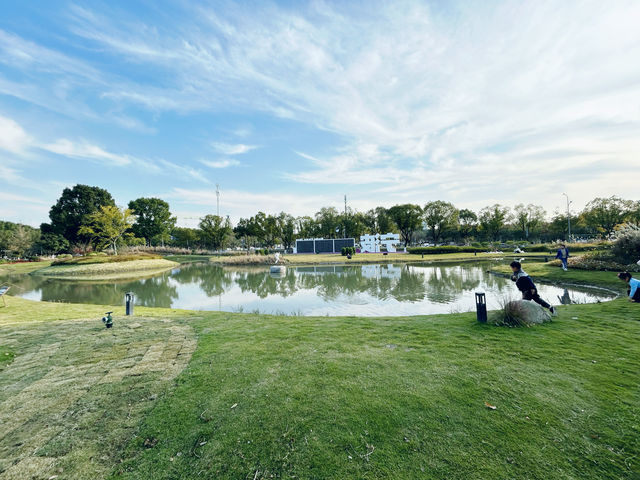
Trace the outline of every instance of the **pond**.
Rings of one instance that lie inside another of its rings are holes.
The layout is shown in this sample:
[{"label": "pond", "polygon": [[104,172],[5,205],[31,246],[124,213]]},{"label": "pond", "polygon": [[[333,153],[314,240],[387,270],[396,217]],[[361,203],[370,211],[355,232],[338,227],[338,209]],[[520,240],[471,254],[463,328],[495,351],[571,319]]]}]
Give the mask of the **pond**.
[{"label": "pond", "polygon": [[[491,263],[485,262],[457,264],[436,263],[317,266],[288,267],[285,274],[279,275],[270,274],[267,266],[257,267],[228,268],[207,263],[187,264],[153,277],[122,281],[98,282],[82,282],[23,275],[2,278],[0,283],[11,283],[13,294],[30,299],[44,301],[122,305],[125,292],[134,292],[137,305],[198,310],[209,310],[304,315],[400,316],[462,312],[475,310],[475,291],[486,291],[488,308],[496,309],[504,297],[519,298],[514,284],[508,279],[488,273]],[[538,283],[541,296],[552,304],[597,302],[612,298],[609,292],[597,289],[571,287],[563,288]]]}]

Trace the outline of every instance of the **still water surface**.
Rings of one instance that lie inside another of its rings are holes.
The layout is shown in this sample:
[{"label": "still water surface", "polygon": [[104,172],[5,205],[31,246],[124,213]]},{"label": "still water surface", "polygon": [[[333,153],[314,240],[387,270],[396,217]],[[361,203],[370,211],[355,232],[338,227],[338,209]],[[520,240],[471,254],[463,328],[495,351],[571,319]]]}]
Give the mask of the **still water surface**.
[{"label": "still water surface", "polygon": [[[115,305],[123,305],[124,292],[134,292],[137,305],[198,310],[212,310],[311,315],[395,316],[475,311],[474,291],[486,291],[489,310],[498,307],[501,297],[519,297],[511,280],[487,273],[489,262],[455,264],[397,264],[289,267],[284,275],[278,276],[270,274],[267,267],[229,268],[208,264],[187,264],[153,277],[134,280],[103,282],[81,282],[22,275],[1,279],[12,284],[12,293],[34,300]],[[594,302],[609,299],[610,295],[602,290],[571,287],[567,288],[538,284],[541,296],[553,304]]]}]

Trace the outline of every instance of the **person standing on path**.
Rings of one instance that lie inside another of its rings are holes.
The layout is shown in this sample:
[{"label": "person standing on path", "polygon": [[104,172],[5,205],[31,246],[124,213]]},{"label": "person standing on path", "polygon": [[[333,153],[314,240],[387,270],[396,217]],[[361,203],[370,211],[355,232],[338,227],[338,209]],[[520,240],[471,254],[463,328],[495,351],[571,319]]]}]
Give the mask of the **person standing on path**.
[{"label": "person standing on path", "polygon": [[558,250],[556,255],[556,259],[560,259],[562,263],[562,267],[564,271],[568,271],[568,259],[570,256],[569,251],[565,244],[563,242]]},{"label": "person standing on path", "polygon": [[521,292],[524,300],[532,301],[550,310],[551,314],[555,314],[555,308],[541,298],[538,293],[535,285],[531,278],[522,269],[521,263],[517,261],[513,261],[510,265],[513,272],[511,279],[515,282],[517,287]]}]

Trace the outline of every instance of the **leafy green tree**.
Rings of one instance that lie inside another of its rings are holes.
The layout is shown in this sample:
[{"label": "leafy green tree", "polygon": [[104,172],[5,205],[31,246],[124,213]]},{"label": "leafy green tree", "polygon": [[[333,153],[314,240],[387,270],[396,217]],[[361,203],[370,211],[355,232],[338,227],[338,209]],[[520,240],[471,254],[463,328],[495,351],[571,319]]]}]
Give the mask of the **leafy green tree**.
[{"label": "leafy green tree", "polygon": [[510,218],[510,209],[499,204],[496,204],[492,206],[483,208],[480,212],[479,217],[480,228],[484,231],[491,240],[497,240]]},{"label": "leafy green tree", "polygon": [[344,227],[342,224],[340,215],[335,207],[322,207],[315,215],[315,219],[317,227],[317,235],[324,238],[336,238],[343,229]]},{"label": "leafy green tree", "polygon": [[303,216],[296,219],[296,226],[299,238],[312,238],[316,236],[317,228],[317,223],[312,217],[308,216]]},{"label": "leafy green tree", "polygon": [[400,232],[401,238],[406,247],[410,243],[414,232],[421,226],[422,218],[422,210],[419,205],[408,204],[407,204],[393,206],[387,211],[389,216],[393,221]]},{"label": "leafy green tree", "polygon": [[183,227],[175,227],[172,231],[171,236],[172,234],[174,245],[184,248],[194,248],[198,246],[199,238],[198,232],[196,229]]},{"label": "leafy green tree", "polygon": [[477,226],[478,217],[474,211],[467,209],[461,209],[458,214],[458,218],[460,233],[463,239],[467,239],[471,236]]},{"label": "leafy green tree", "polygon": [[56,234],[52,233],[45,233],[41,235],[41,236],[35,247],[38,250],[44,253],[53,254],[57,254],[62,253],[68,251],[70,246],[68,241],[61,235]]},{"label": "leafy green tree", "polygon": [[524,238],[528,239],[530,234],[539,228],[543,224],[546,213],[543,207],[531,204],[525,206],[524,204],[517,204],[514,210],[515,221],[518,227],[522,232]]},{"label": "leafy green tree", "polygon": [[587,225],[608,238],[614,231],[616,226],[623,223],[632,216],[635,205],[633,201],[625,200],[616,196],[606,198],[598,197],[588,203],[582,213],[582,215]]},{"label": "leafy green tree", "polygon": [[294,217],[282,211],[277,218],[278,227],[279,233],[280,238],[284,248],[287,249],[291,248],[295,240],[295,231],[296,221]]},{"label": "leafy green tree", "polygon": [[448,202],[438,200],[427,203],[423,210],[423,216],[425,223],[431,234],[434,244],[437,244],[439,240],[443,235],[446,230],[455,228],[458,220],[458,211],[454,205]]},{"label": "leafy green tree", "polygon": [[33,248],[40,236],[40,232],[33,228],[22,224],[18,224],[10,239],[9,249],[17,254],[18,257],[22,257]]},{"label": "leafy green tree", "polygon": [[148,245],[151,245],[152,240],[160,241],[164,247],[164,241],[168,239],[170,233],[174,227],[177,219],[171,215],[169,204],[165,201],[158,198],[145,198],[143,197],[129,202],[128,208],[132,211],[136,218],[132,230],[136,237],[144,238]]},{"label": "leafy green tree", "polygon": [[200,236],[204,242],[214,250],[220,250],[225,248],[233,234],[233,231],[229,217],[225,219],[217,215],[207,215],[202,218],[199,224]]},{"label": "leafy green tree", "polygon": [[81,226],[79,230],[79,234],[89,236],[97,242],[97,248],[103,248],[108,245],[113,249],[113,253],[117,255],[117,244],[125,235],[132,225],[134,220],[131,210],[127,209],[121,209],[116,206],[107,205],[101,207],[96,211],[88,215],[87,220],[87,224]]},{"label": "leafy green tree", "polygon": [[101,188],[78,184],[71,188],[65,188],[57,202],[51,208],[49,213],[50,223],[41,225],[42,233],[51,233],[62,235],[71,245],[90,241],[91,235],[79,231],[81,227],[89,221],[89,216],[104,206],[116,206],[110,193],[106,190]]}]

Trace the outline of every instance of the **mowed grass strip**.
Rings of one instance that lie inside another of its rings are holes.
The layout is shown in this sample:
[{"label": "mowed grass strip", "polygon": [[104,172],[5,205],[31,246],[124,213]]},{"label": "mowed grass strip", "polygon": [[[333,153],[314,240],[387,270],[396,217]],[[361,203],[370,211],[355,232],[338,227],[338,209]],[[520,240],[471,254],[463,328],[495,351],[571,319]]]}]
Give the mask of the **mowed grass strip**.
[{"label": "mowed grass strip", "polygon": [[164,397],[145,420],[110,479],[183,479],[196,478],[241,479],[297,478],[304,479],[440,479],[445,478],[634,479],[640,470],[640,309],[620,299],[606,304],[563,306],[555,322],[534,328],[510,329],[477,324],[472,314],[401,318],[306,318],[229,314],[206,314],[191,323],[198,335],[198,347],[172,395]]},{"label": "mowed grass strip", "polygon": [[[609,271],[597,271],[570,269],[566,272],[559,266],[548,263],[525,262],[522,267],[533,279],[554,284],[571,284],[595,286],[607,288],[621,293],[626,291],[627,285],[617,278],[617,272]],[[507,276],[512,275],[512,271],[509,265],[497,265],[492,267],[492,271]]]},{"label": "mowed grass strip", "polygon": [[13,297],[8,307],[0,309],[0,352],[10,351],[12,362],[0,363],[0,480],[15,480],[59,478],[75,479],[105,478],[121,458],[122,449],[135,434],[140,423],[156,401],[172,389],[174,379],[187,364],[196,344],[193,329],[185,322],[171,321],[164,317],[125,319],[117,316],[115,328],[106,330],[98,318],[103,307],[36,303]]}]

